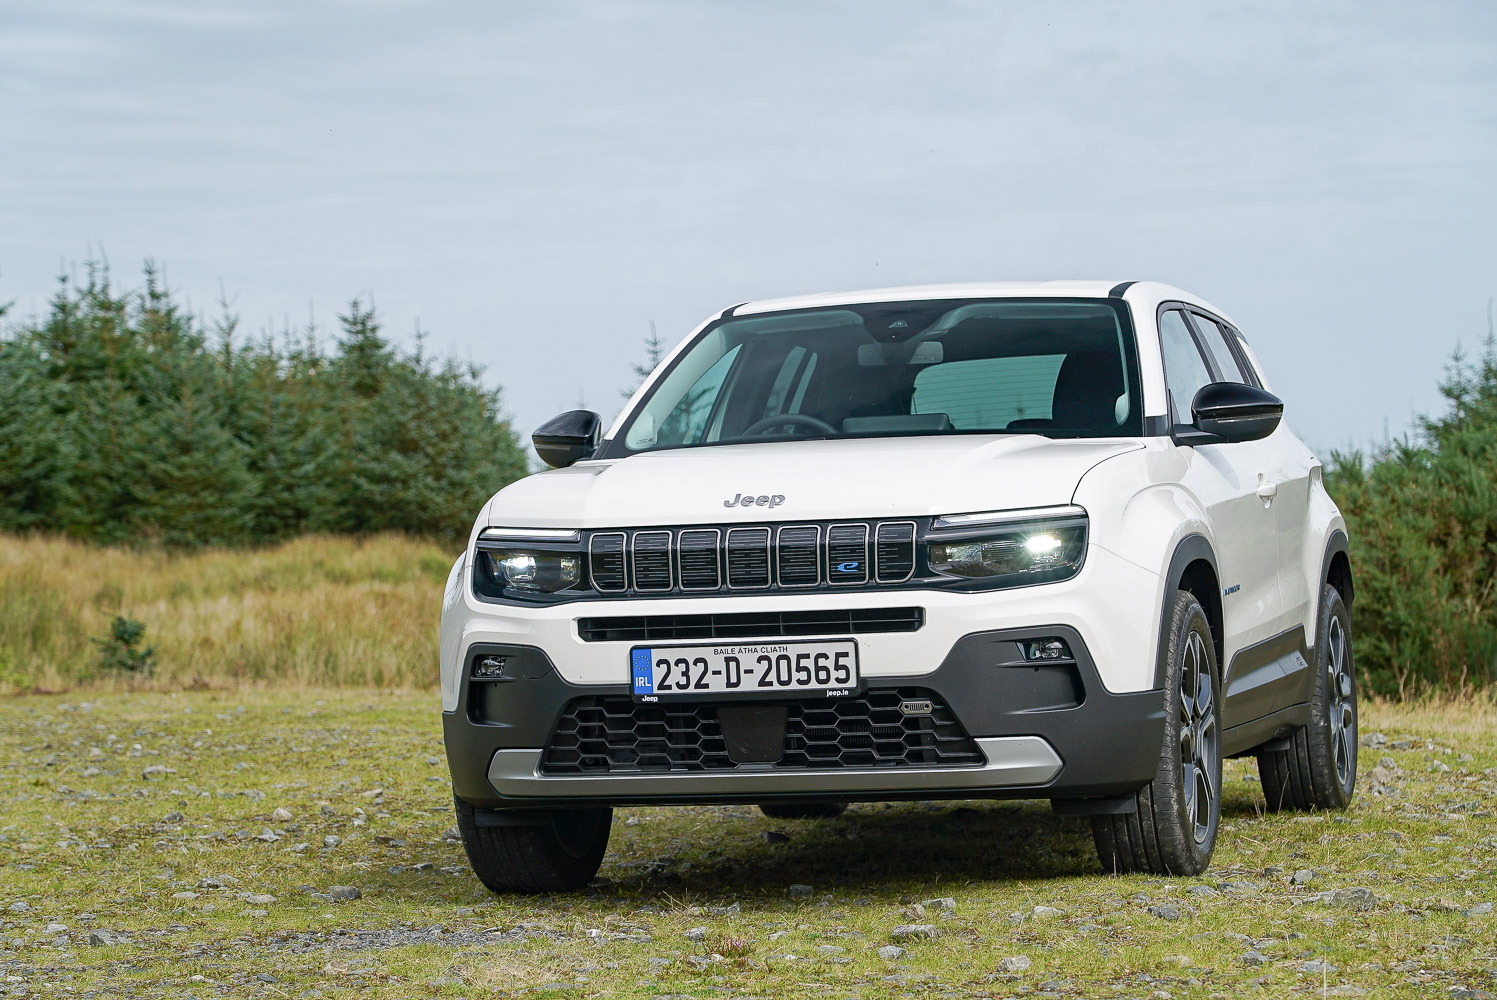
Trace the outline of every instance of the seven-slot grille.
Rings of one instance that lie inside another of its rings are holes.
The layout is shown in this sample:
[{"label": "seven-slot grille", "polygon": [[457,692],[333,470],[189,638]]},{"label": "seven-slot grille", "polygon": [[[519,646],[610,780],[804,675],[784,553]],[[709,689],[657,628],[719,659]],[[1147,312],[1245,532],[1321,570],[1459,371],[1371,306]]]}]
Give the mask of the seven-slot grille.
[{"label": "seven-slot grille", "polygon": [[913,520],[720,528],[716,527],[593,532],[588,541],[588,567],[593,589],[601,594],[734,591],[900,583],[912,578],[916,565],[916,526]]}]

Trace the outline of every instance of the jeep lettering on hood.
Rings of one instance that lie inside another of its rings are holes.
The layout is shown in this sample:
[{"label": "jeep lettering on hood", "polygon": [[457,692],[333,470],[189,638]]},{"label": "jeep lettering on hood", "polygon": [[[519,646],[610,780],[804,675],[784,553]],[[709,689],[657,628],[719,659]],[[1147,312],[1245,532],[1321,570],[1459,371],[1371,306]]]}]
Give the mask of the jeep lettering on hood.
[{"label": "jeep lettering on hood", "polygon": [[[493,499],[483,524],[523,523],[535,527],[601,527],[773,520],[787,516],[810,521],[855,517],[925,516],[973,511],[1040,507],[1070,503],[1079,480],[1099,462],[1142,447],[1136,439],[1054,440],[1034,435],[999,435],[821,441],[809,440],[645,452],[610,462],[586,462],[512,483]],[[725,482],[751,483],[773,481],[782,492],[742,492],[722,488]]]},{"label": "jeep lettering on hood", "polygon": [[783,503],[786,499],[784,495],[760,495],[756,497],[752,495],[738,494],[731,499],[723,502],[724,507],[741,506],[745,507],[757,505],[773,508]]}]

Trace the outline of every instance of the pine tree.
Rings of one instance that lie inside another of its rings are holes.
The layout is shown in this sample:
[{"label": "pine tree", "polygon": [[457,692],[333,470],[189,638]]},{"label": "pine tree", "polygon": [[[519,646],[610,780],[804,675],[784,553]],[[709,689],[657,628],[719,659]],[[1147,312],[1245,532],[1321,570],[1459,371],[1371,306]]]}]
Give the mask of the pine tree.
[{"label": "pine tree", "polygon": [[621,395],[627,398],[631,397],[649,376],[659,365],[665,355],[668,345],[658,334],[654,321],[650,320],[650,335],[643,340],[646,351],[646,360],[642,363],[635,363],[630,367],[635,377],[634,386],[621,389]]}]

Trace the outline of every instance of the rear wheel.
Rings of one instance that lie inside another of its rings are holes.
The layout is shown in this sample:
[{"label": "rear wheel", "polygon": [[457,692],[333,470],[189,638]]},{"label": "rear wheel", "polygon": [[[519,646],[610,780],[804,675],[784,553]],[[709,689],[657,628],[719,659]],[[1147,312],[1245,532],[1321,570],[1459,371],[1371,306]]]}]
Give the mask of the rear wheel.
[{"label": "rear wheel", "polygon": [[1158,772],[1152,782],[1134,795],[1134,813],[1093,817],[1094,840],[1104,872],[1139,872],[1176,876],[1200,874],[1208,866],[1219,826],[1222,762],[1218,714],[1219,671],[1208,620],[1198,600],[1187,591],[1178,591],[1168,612],[1164,697],[1166,714],[1165,735]]},{"label": "rear wheel", "polygon": [[498,812],[477,809],[470,804],[455,798],[458,827],[471,866],[483,884],[495,893],[533,893],[577,890],[588,883],[598,871],[610,834],[612,810],[608,808]]},{"label": "rear wheel", "polygon": [[1316,642],[1310,723],[1288,736],[1286,748],[1260,751],[1258,755],[1260,778],[1269,810],[1345,809],[1354,795],[1358,749],[1356,688],[1347,609],[1338,591],[1327,585],[1322,594]]},{"label": "rear wheel", "polygon": [[776,819],[835,818],[847,810],[847,802],[819,802],[788,803],[772,804],[760,804],[759,808],[765,816]]}]

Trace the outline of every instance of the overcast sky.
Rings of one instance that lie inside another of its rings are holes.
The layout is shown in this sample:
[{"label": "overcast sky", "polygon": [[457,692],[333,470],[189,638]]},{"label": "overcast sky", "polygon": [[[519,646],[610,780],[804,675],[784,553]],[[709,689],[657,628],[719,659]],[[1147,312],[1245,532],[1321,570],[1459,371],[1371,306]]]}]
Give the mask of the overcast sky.
[{"label": "overcast sky", "polygon": [[672,342],[712,311],[747,298],[921,282],[1069,277],[1158,278],[1202,294],[1239,322],[1287,403],[1288,420],[1317,448],[1367,442],[1440,405],[1435,386],[1451,348],[1480,345],[1497,278],[1497,2],[1342,3],[714,2],[487,3],[54,0],[0,5],[0,295],[22,318],[44,309],[58,270],[103,248],[118,279],[136,284],[142,259],[153,256],[196,309],[211,309],[222,280],[249,330],[309,316],[328,325],[351,296],[372,294],[392,337],[407,344],[418,320],[432,347],[485,363],[521,433],[580,400],[612,417],[652,319]]}]

